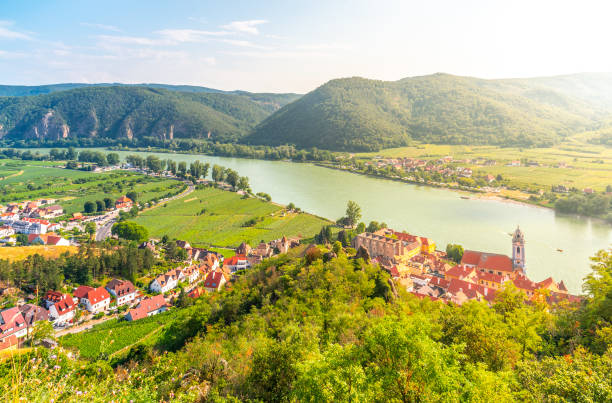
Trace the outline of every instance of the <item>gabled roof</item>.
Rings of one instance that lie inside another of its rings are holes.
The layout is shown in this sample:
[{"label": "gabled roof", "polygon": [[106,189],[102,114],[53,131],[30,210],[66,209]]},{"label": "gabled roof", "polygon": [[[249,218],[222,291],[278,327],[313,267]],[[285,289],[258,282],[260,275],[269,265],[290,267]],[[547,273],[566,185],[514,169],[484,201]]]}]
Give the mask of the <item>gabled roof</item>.
[{"label": "gabled roof", "polygon": [[163,295],[160,294],[150,298],[143,299],[136,308],[130,310],[129,313],[133,321],[147,317],[149,313],[153,312],[167,305]]},{"label": "gabled roof", "polygon": [[97,288],[92,290],[88,292],[85,298],[86,299],[91,303],[89,304],[94,304],[107,299],[110,299],[110,295],[107,290],[103,287],[99,287]]},{"label": "gabled roof", "polygon": [[30,326],[34,324],[34,322],[44,320],[48,320],[48,311],[42,307],[32,304],[25,304],[19,307],[19,308],[25,320],[27,325]]},{"label": "gabled roof", "polygon": [[113,279],[107,283],[105,287],[106,289],[111,290],[118,296],[121,296],[129,294],[135,291],[134,285],[128,280]]},{"label": "gabled roof", "polygon": [[116,203],[133,203],[133,201],[129,198],[126,196],[122,196],[117,199]]},{"label": "gabled roof", "polygon": [[213,271],[208,274],[206,278],[204,283],[204,287],[207,288],[219,289],[223,277],[223,273],[220,271]]},{"label": "gabled roof", "polygon": [[61,293],[56,291],[49,290],[45,295],[43,298],[44,300],[52,302],[58,302],[63,299],[64,295],[64,294]]},{"label": "gabled roof", "polygon": [[16,328],[21,324],[25,326],[25,321],[21,312],[18,307],[13,307],[4,310],[0,312],[0,319],[2,322],[0,325],[0,332],[9,334],[17,330]]},{"label": "gabled roof", "polygon": [[463,279],[474,273],[475,273],[476,270],[472,267],[458,265],[453,267],[446,271],[445,276],[446,277],[456,277],[460,279]]},{"label": "gabled roof", "polygon": [[466,250],[463,255],[461,262],[462,265],[471,265],[482,268],[498,271],[513,272],[513,265],[511,260],[508,256],[499,254],[481,252],[477,251]]},{"label": "gabled roof", "polygon": [[70,312],[71,311],[76,307],[76,305],[74,301],[70,295],[66,295],[65,298],[58,302],[54,304],[54,306],[56,310],[59,315],[63,315]]},{"label": "gabled roof", "polygon": [[73,293],[74,296],[79,299],[84,298],[86,298],[87,294],[91,291],[95,289],[94,288],[89,286],[82,285],[78,287]]}]

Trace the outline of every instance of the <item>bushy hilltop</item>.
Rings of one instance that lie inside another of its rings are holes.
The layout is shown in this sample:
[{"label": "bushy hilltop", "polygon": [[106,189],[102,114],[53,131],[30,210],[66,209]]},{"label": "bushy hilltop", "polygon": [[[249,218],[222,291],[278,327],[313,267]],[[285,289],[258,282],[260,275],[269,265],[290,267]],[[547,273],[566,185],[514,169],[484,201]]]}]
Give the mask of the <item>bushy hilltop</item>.
[{"label": "bushy hilltop", "polygon": [[489,144],[505,146],[541,146],[554,144],[566,136],[589,128],[612,109],[609,96],[604,95],[606,86],[597,87],[598,82],[612,83],[609,75],[585,81],[582,75],[540,79],[488,80],[444,74],[435,74],[421,77],[413,77],[391,82],[352,78],[333,80],[281,109],[263,121],[245,141],[249,143],[270,145],[293,144],[299,147],[315,147],[334,150],[353,151],[374,151],[384,148],[407,145],[413,140],[425,142],[451,144]]},{"label": "bushy hilltop", "polygon": [[[472,401],[476,402],[565,401],[603,402],[612,400],[612,352],[611,325],[612,255],[602,251],[594,261],[594,272],[584,283],[587,294],[583,306],[558,305],[550,309],[538,300],[526,305],[524,295],[511,287],[499,293],[492,308],[476,300],[457,307],[412,296],[393,283],[386,272],[350,255],[355,252],[335,244],[333,251],[310,248],[304,258],[281,255],[249,270],[218,293],[202,296],[189,307],[175,310],[173,320],[153,337],[110,359],[102,354],[97,361],[76,361],[57,351],[38,350],[0,364],[0,389],[7,400],[44,401],[199,401],[333,402],[354,401],[397,402]],[[99,343],[111,343],[121,332],[117,329]]]},{"label": "bushy hilltop", "polygon": [[215,141],[232,142],[248,134],[253,127],[276,109],[293,99],[291,94],[275,94],[227,93],[190,90],[180,86],[181,91],[151,87],[129,86],[94,86],[66,89],[68,85],[61,85],[46,94],[14,97],[0,97],[0,137],[7,139],[59,140],[65,138],[86,138],[123,139],[128,140],[145,136],[165,139],[182,138],[210,138]]}]

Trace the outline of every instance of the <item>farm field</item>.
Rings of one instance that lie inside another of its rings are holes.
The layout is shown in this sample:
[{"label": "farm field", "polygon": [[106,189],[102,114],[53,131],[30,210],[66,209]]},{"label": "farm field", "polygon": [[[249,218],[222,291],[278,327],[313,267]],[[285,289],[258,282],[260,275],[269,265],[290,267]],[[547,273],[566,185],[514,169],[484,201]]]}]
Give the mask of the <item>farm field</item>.
[{"label": "farm field", "polygon": [[[152,237],[168,236],[189,241],[193,246],[228,246],[235,247],[244,241],[253,245],[261,240],[268,241],[285,236],[291,237],[295,236],[310,237],[317,233],[329,221],[304,213],[291,213],[283,216],[283,207],[256,199],[243,199],[235,193],[212,188],[207,188],[193,192],[186,200],[179,199],[140,214],[134,221],[147,227]],[[261,220],[249,227],[242,225],[253,218]]]},{"label": "farm field", "polygon": [[103,200],[106,196],[115,199],[131,190],[137,191],[140,197],[139,201],[147,202],[153,199],[161,198],[169,192],[182,187],[182,183],[169,179],[151,177],[127,171],[119,171],[98,173],[65,169],[37,164],[32,164],[32,161],[0,160],[0,203],[35,199],[44,197],[55,198],[68,215],[83,210],[83,204],[87,201]]},{"label": "farm field", "polygon": [[[570,187],[576,187],[580,189],[587,187],[600,191],[604,190],[608,184],[612,184],[612,149],[604,146],[588,144],[584,140],[584,136],[575,136],[554,147],[546,148],[504,148],[492,146],[476,146],[423,144],[407,147],[386,149],[378,152],[355,154],[359,158],[372,158],[376,157],[397,158],[403,157],[410,158],[435,159],[450,155],[457,159],[471,159],[480,158],[497,160],[496,166],[481,166],[466,164],[462,165],[473,169],[476,174],[481,173],[500,174],[505,178],[517,185],[530,186],[534,185],[549,188],[553,185],[563,184]],[[548,166],[534,167],[512,167],[503,165],[509,161],[527,159]],[[569,168],[552,168],[553,164],[562,163],[568,164]]]},{"label": "farm field", "polygon": [[33,245],[31,246],[7,247],[0,247],[0,259],[7,259],[10,261],[16,261],[25,259],[29,256],[36,254],[42,255],[47,258],[56,258],[65,252],[76,253],[79,247],[75,246],[66,246],[44,245]]},{"label": "farm field", "polygon": [[60,345],[66,348],[73,348],[78,349],[81,357],[89,359],[95,359],[102,354],[107,357],[111,356],[130,346],[143,341],[158,334],[161,329],[174,317],[174,311],[169,311],[164,313],[156,315],[133,322],[122,320],[111,320],[95,326],[90,330],[85,331],[78,333],[65,335],[59,339]]}]

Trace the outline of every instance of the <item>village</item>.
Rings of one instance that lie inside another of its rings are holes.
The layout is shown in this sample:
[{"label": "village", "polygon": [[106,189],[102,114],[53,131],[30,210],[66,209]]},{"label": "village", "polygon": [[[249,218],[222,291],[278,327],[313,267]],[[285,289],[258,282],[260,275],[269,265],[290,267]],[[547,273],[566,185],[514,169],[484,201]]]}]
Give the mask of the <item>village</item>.
[{"label": "village", "polygon": [[[262,242],[254,248],[243,242],[236,250],[236,255],[226,259],[219,253],[192,246],[186,241],[176,240],[176,247],[186,251],[185,264],[154,277],[145,289],[140,289],[127,279],[113,278],[103,286],[96,287],[80,285],[67,292],[49,290],[41,296],[32,294],[18,301],[17,305],[0,311],[0,350],[19,348],[31,337],[37,322],[49,322],[53,327],[56,336],[87,330],[94,324],[111,319],[135,321],[165,312],[177,304],[180,295],[184,294],[189,298],[195,299],[206,293],[213,293],[222,289],[239,272],[259,263],[264,259],[288,252],[290,248],[298,246],[300,240],[283,238],[266,243]],[[159,257],[161,251],[158,241],[152,240],[139,244],[139,249],[147,249]],[[52,337],[42,341],[44,346],[53,346],[58,345]]]},{"label": "village", "polygon": [[426,237],[417,236],[384,228],[372,233],[365,232],[354,237],[351,244],[357,251],[357,255],[366,256],[388,272],[394,280],[417,297],[461,305],[467,301],[474,300],[492,304],[498,292],[511,284],[532,300],[539,299],[551,304],[564,300],[574,303],[580,301],[580,297],[569,294],[563,281],[557,282],[551,277],[536,283],[526,276],[525,236],[518,226],[512,237],[512,258],[506,255],[469,250],[464,250],[458,263],[450,259],[446,252],[437,250],[434,241]]}]

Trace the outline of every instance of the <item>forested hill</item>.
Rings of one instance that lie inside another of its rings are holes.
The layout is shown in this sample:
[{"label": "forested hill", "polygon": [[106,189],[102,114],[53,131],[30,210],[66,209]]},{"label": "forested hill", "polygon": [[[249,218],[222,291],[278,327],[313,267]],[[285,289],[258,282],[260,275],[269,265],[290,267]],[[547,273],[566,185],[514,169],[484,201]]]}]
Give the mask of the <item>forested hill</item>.
[{"label": "forested hill", "polygon": [[249,133],[253,127],[280,106],[277,102],[288,102],[290,96],[278,97],[273,94],[258,94],[242,93],[236,94],[213,92],[184,92],[134,86],[119,86],[113,87],[92,86],[52,92],[40,95],[13,97],[0,97],[0,138],[18,140],[22,139],[57,140],[64,138],[95,138],[131,139],[146,136],[168,139],[177,138],[209,138],[218,141],[235,141]]},{"label": "forested hill", "polygon": [[611,75],[579,75],[545,78],[497,80],[487,80],[443,74],[434,75],[408,78],[393,82],[353,78],[333,80],[277,111],[258,126],[252,134],[244,140],[248,143],[273,145],[293,144],[299,147],[315,147],[334,150],[369,151],[408,144],[412,140],[437,143],[458,144],[484,144],[530,146],[551,145],[566,136],[593,126],[612,109],[611,96],[605,93],[608,86],[596,84],[601,81],[612,85]]}]

